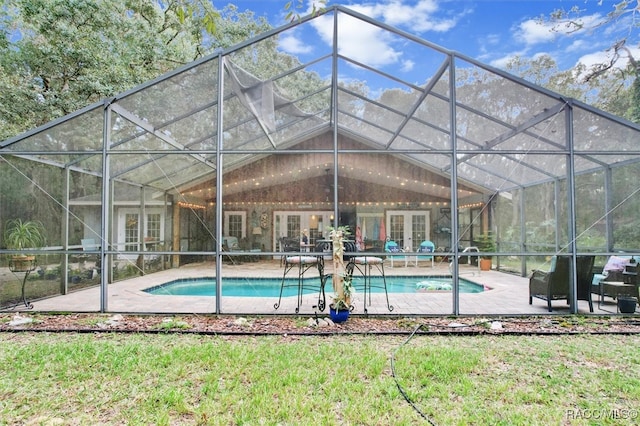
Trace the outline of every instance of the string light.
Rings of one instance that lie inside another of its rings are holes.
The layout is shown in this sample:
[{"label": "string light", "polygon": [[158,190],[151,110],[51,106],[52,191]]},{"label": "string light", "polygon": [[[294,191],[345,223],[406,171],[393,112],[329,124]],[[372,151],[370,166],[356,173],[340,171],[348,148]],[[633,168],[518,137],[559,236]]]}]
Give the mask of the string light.
[{"label": "string light", "polygon": [[[405,207],[409,208],[429,206],[448,206],[449,202],[412,202],[406,201],[384,202],[375,202],[349,201],[351,202],[340,201],[338,204],[342,206],[380,206],[381,204],[386,207]],[[261,201],[257,202],[245,201],[235,201],[233,202],[223,202],[223,205],[228,207],[235,206],[281,206],[294,207],[299,206],[300,202],[293,201],[283,202],[269,202]],[[329,207],[333,206],[333,202],[314,202],[305,202],[305,210],[313,208],[324,207]],[[458,208],[463,208],[474,207],[483,205],[483,203],[477,203],[461,206]],[[212,200],[209,205],[216,205]]]},{"label": "string light", "polygon": [[473,203],[461,205],[458,206],[459,209],[472,208],[485,206],[483,202],[476,202],[478,203]]},{"label": "string light", "polygon": [[[375,201],[340,201],[339,206],[378,206],[395,208],[438,207],[447,207],[451,203],[438,201]],[[397,182],[405,189],[412,187],[430,187],[433,194],[448,194],[452,188],[441,184],[413,179],[409,179],[398,176],[387,176],[388,180]],[[248,188],[264,186],[265,180],[270,179],[268,175],[248,179],[244,178],[234,181],[228,181],[224,183],[224,188],[244,186]],[[223,202],[224,206],[296,206],[300,201],[275,202],[255,201],[239,201],[237,202]],[[286,171],[281,169],[279,176],[283,177],[301,174],[304,169],[297,168]],[[333,202],[305,202],[315,208],[333,208]],[[483,202],[459,205],[459,209],[481,207],[485,204]],[[473,191],[458,188],[458,192],[460,196],[464,194],[473,195]],[[205,203],[212,207],[216,203],[208,197]],[[193,195],[194,191],[202,195],[203,189],[195,188],[189,194]],[[204,209],[207,205],[193,204],[193,208]],[[340,165],[340,169],[348,169],[353,172],[356,168]],[[271,173],[270,176],[273,180],[278,174]],[[374,174],[371,169],[363,173]],[[212,192],[212,187],[208,185],[207,191]],[[378,171],[377,176],[383,176],[382,172]],[[314,168],[318,169],[322,166],[316,165]],[[313,167],[306,167],[310,171]],[[188,202],[183,205],[190,205]],[[325,168],[330,166],[325,164]]]},{"label": "string light", "polygon": [[202,205],[198,204],[179,201],[178,204],[178,206],[185,208],[196,210],[201,209],[206,209],[206,205]]}]

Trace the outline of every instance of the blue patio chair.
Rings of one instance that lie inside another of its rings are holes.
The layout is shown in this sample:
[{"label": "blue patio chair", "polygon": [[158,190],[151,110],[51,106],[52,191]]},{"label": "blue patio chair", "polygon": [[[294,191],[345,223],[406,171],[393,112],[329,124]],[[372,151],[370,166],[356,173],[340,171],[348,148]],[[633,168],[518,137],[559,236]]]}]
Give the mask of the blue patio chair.
[{"label": "blue patio chair", "polygon": [[100,251],[100,245],[95,242],[95,239],[91,238],[86,238],[88,239],[81,239],[81,244],[84,252],[96,252]]},{"label": "blue patio chair", "polygon": [[405,262],[405,268],[407,265],[407,260],[406,256],[396,254],[399,253],[403,253],[403,251],[398,244],[394,241],[389,240],[385,244],[385,252],[392,253],[386,258],[390,259],[391,267],[394,268],[394,262],[399,260]]},{"label": "blue patio chair", "polygon": [[424,240],[420,245],[418,249],[418,253],[430,253],[428,254],[420,254],[416,256],[415,261],[415,266],[418,267],[418,262],[422,260],[425,261],[431,261],[431,267],[434,268],[434,257],[433,253],[435,252],[435,245],[432,241]]}]

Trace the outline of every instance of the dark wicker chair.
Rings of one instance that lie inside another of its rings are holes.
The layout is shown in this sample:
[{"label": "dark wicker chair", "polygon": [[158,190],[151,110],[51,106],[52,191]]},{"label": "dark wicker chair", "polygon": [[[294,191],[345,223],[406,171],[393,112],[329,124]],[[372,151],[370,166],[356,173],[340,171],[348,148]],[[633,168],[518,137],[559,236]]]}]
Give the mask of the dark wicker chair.
[{"label": "dark wicker chair", "polygon": [[529,304],[531,304],[534,297],[547,301],[548,311],[552,311],[551,301],[563,299],[566,300],[569,298],[570,278],[570,268],[571,258],[568,256],[560,256],[554,256],[550,270],[546,272],[538,270],[534,270],[530,278],[529,289]]},{"label": "dark wicker chair", "polygon": [[[554,256],[555,263],[549,272],[534,270],[530,278],[529,291],[529,304],[531,304],[534,297],[547,301],[548,312],[552,312],[552,307],[551,302],[554,300],[565,300],[568,302],[570,298],[571,274],[571,256],[567,255]],[[576,260],[577,268],[577,300],[585,300],[589,302],[590,312],[593,312],[593,305],[591,297],[591,284],[593,277],[593,270],[594,256],[577,256]]]}]

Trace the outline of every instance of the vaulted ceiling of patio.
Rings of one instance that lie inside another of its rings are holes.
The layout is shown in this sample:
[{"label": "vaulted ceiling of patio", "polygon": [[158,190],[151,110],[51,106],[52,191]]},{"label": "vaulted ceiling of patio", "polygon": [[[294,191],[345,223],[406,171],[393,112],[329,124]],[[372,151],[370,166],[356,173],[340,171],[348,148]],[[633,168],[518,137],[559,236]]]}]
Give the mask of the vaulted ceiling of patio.
[{"label": "vaulted ceiling of patio", "polygon": [[[332,144],[332,134],[328,132],[294,146],[297,154],[269,155],[256,158],[225,173],[222,190],[226,200],[231,202],[245,200],[257,201],[278,200],[296,202],[308,201],[325,202],[332,192],[334,170],[332,153],[304,152],[331,148]],[[339,137],[340,145],[353,151],[338,155],[338,174],[340,182],[340,198],[368,202],[391,199],[403,202],[426,198],[434,203],[447,202],[451,199],[450,176],[439,174],[422,167],[414,167],[410,159],[402,156],[391,156],[372,153],[361,154],[356,151],[361,144],[344,137]],[[192,201],[215,202],[217,181],[213,178],[183,190],[182,194]],[[478,195],[486,191],[481,186],[461,184],[458,189],[459,197]]]}]

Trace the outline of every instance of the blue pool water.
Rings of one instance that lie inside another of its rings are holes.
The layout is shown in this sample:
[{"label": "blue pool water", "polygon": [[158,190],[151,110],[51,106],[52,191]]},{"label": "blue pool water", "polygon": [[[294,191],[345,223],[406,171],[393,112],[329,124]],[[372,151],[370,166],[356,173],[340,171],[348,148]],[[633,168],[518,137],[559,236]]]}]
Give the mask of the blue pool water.
[{"label": "blue pool water", "polygon": [[[278,297],[280,292],[281,279],[275,278],[222,278],[222,295],[237,297]],[[196,278],[194,279],[179,279],[145,289],[147,293],[157,295],[211,296],[216,296],[216,284],[214,278]],[[387,276],[387,288],[389,293],[415,293],[433,290],[449,290],[452,282],[451,277],[397,276]],[[460,278],[460,293],[479,293],[485,291],[484,286]],[[319,278],[304,278],[304,293],[314,293],[318,292]],[[286,279],[283,297],[297,295],[297,279]],[[371,277],[372,293],[383,292],[381,277]],[[353,281],[357,291],[362,291],[363,282],[361,277],[354,277]],[[332,293],[330,280],[326,285],[326,293]]]}]

